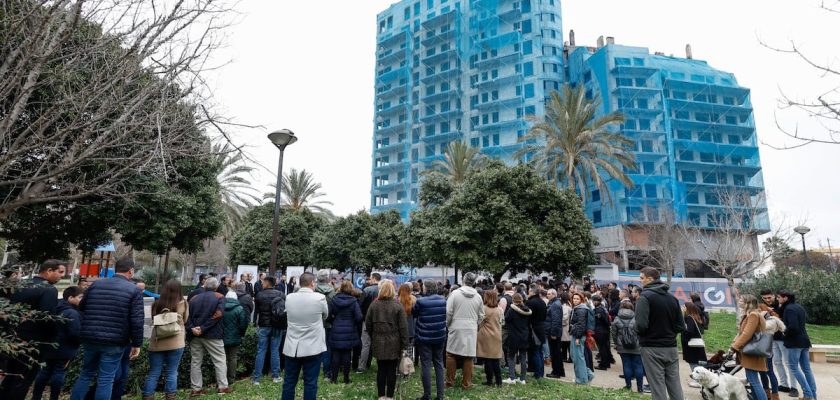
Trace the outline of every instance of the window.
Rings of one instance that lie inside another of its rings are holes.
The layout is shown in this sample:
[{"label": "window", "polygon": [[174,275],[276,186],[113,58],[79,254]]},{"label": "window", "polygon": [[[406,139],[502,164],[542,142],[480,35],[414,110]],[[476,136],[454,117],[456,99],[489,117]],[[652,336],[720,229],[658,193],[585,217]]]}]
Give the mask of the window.
[{"label": "window", "polygon": [[648,103],[647,99],[637,99],[636,102],[637,103],[636,106],[638,109],[648,109]]},{"label": "window", "polygon": [[696,182],[696,172],[694,171],[682,171],[681,173],[683,183],[684,182]]},{"label": "window", "polygon": [[646,87],[646,85],[647,83],[645,78],[636,78],[634,81],[636,87]]},{"label": "window", "polygon": [[531,20],[529,19],[527,20],[522,21],[521,26],[521,32],[524,34],[531,33],[532,31],[532,27]]},{"label": "window", "polygon": [[530,83],[532,84],[528,84],[524,85],[525,98],[528,99],[528,98],[532,98],[535,96],[534,89],[534,84]]},{"label": "window", "polygon": [[737,117],[733,116],[726,116],[725,119],[725,123],[729,125],[736,125],[738,124]]},{"label": "window", "polygon": [[596,202],[601,200],[600,191],[601,190],[597,189],[591,192],[591,198],[592,202]]},{"label": "window", "polygon": [[597,224],[600,223],[601,223],[602,217],[601,211],[599,210],[597,210],[593,212],[593,223]]},{"label": "window", "polygon": [[616,66],[625,65],[630,65],[631,63],[631,59],[629,58],[615,58],[615,64]]},{"label": "window", "polygon": [[479,145],[479,138],[472,138],[471,137],[470,142],[471,147],[478,147]]},{"label": "window", "polygon": [[696,192],[690,192],[686,194],[686,202],[689,204],[699,204],[699,194]]},{"label": "window", "polygon": [[410,7],[406,7],[404,11],[404,20],[409,20],[411,17],[411,11]]},{"label": "window", "polygon": [[628,78],[616,78],[616,86],[632,86],[632,79]]},{"label": "window", "polygon": [[700,226],[701,224],[701,218],[699,213],[688,213],[688,220],[690,225],[695,226]]},{"label": "window", "polygon": [[640,119],[639,122],[639,130],[648,131],[652,130],[651,129],[651,125],[650,120],[646,119]]},{"label": "window", "polygon": [[677,138],[683,140],[691,140],[692,136],[691,131],[683,130],[678,130],[677,133]]},{"label": "window", "polygon": [[434,0],[427,0],[427,9],[431,9],[434,8]]},{"label": "window", "polygon": [[642,165],[642,172],[647,175],[654,175],[656,171],[655,170],[655,164],[652,162],[642,162],[641,167]]},{"label": "window", "polygon": [[527,41],[523,42],[523,47],[522,45],[523,50],[522,51],[523,55],[527,55],[532,54],[533,51],[532,46],[532,41],[528,40],[530,41]]},{"label": "window", "polygon": [[645,197],[648,198],[657,198],[657,189],[655,184],[646,184],[644,185]]},{"label": "window", "polygon": [[700,156],[700,161],[703,162],[707,163],[711,163],[715,162],[715,157],[713,153],[702,153],[701,151]]},{"label": "window", "polygon": [[695,157],[694,156],[694,152],[692,151],[683,151],[679,153],[679,160],[684,161],[694,161]]},{"label": "window", "polygon": [[527,62],[523,64],[523,72],[525,77],[532,76],[534,72],[533,69],[533,62]]},{"label": "window", "polygon": [[414,10],[413,9],[414,15],[415,17],[419,15],[421,11],[421,6],[420,2],[416,2],[413,6]]},{"label": "window", "polygon": [[713,173],[703,173],[703,183],[710,184],[717,184],[717,174]]},{"label": "window", "polygon": [[728,141],[730,144],[734,144],[738,145],[742,144],[742,142],[740,136],[736,135],[728,135]]},{"label": "window", "polygon": [[640,143],[640,147],[642,152],[650,153],[654,151],[653,144],[654,143],[650,140],[642,140]]},{"label": "window", "polygon": [[715,193],[705,193],[705,200],[706,204],[711,205],[719,205],[720,201],[719,196]]},{"label": "window", "polygon": [[737,186],[746,186],[746,180],[744,175],[734,174],[733,177],[733,184]]},{"label": "window", "polygon": [[644,66],[644,59],[640,58],[633,58],[633,65],[636,66]]},{"label": "window", "polygon": [[441,133],[445,133],[450,132],[450,126],[449,122],[442,122],[440,125],[440,131]]}]

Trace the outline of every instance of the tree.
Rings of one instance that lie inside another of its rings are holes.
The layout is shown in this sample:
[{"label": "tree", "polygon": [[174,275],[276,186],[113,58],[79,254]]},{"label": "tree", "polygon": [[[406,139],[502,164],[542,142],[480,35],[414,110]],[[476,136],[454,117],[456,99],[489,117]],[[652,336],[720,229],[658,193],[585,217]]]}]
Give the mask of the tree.
[{"label": "tree", "polygon": [[649,216],[648,220],[652,222],[635,225],[644,231],[649,249],[644,252],[641,265],[657,268],[666,275],[667,283],[670,285],[676,266],[681,262],[686,251],[691,245],[686,227],[677,221],[671,207],[658,207],[645,210]]},{"label": "tree", "polygon": [[260,201],[251,182],[244,175],[250,174],[253,170],[251,166],[244,164],[244,154],[235,149],[228,143],[223,144],[215,144],[212,151],[215,161],[221,167],[217,179],[220,190],[220,202],[225,218],[222,230],[222,236],[224,240],[228,240],[232,237],[236,230],[240,228],[245,215],[248,209]]},{"label": "tree", "polygon": [[835,272],[833,266],[831,258],[826,254],[808,249],[807,254],[807,261],[801,251],[795,251],[789,255],[778,259],[774,258],[774,263],[777,269],[786,268],[792,270],[799,270],[809,268],[830,272]]},{"label": "tree", "polygon": [[407,262],[406,242],[407,232],[398,212],[394,210],[373,215],[363,210],[354,214],[337,219],[315,234],[312,246],[313,258],[317,266],[335,268],[342,270],[350,266],[352,272],[358,271],[367,275],[376,270],[395,270]]},{"label": "tree", "polygon": [[[252,208],[247,214],[242,228],[236,232],[230,243],[229,257],[231,265],[245,264],[263,266],[268,266],[270,262],[274,207],[273,203],[266,203]],[[325,224],[324,218],[313,213],[306,209],[302,209],[297,212],[281,212],[279,220],[279,234],[277,264],[283,266],[283,272],[286,266],[308,266],[312,264],[312,256],[311,244],[314,236]]]},{"label": "tree", "polygon": [[618,180],[628,187],[632,187],[633,183],[623,169],[636,169],[636,164],[632,149],[634,142],[620,133],[611,132],[610,128],[624,121],[624,116],[616,111],[598,118],[601,102],[597,96],[593,99],[587,99],[582,85],[573,88],[565,84],[562,95],[556,91],[551,91],[551,99],[546,105],[546,114],[543,120],[530,116],[534,124],[520,140],[526,143],[515,155],[520,158],[533,155],[530,163],[551,182],[560,182],[580,194],[585,201],[587,194],[587,186],[590,181],[609,196],[610,191],[602,174]]},{"label": "tree", "polygon": [[[443,204],[423,206],[413,214],[409,235],[414,260],[457,266],[467,271],[487,271],[499,277],[505,272],[543,271],[558,274],[567,270],[579,273],[596,260],[591,250],[596,241],[591,232],[591,224],[583,212],[580,199],[571,191],[561,191],[554,185],[545,181],[529,166],[508,167],[498,161],[491,161],[482,169],[468,176],[459,188],[446,188],[438,181],[424,180],[421,190],[422,198],[438,198],[450,193]],[[443,189],[441,194],[430,194],[435,189]]]},{"label": "tree", "polygon": [[480,149],[475,147],[470,147],[466,141],[459,141],[449,143],[444,153],[444,160],[435,160],[432,164],[431,168],[423,171],[424,174],[439,174],[452,181],[455,185],[459,185],[463,183],[468,175],[478,169],[486,159],[480,154]]},{"label": "tree", "polygon": [[[332,212],[324,206],[331,205],[334,203],[324,200],[318,200],[327,195],[321,191],[322,186],[321,183],[315,181],[312,174],[304,169],[299,171],[293,168],[284,177],[281,185],[282,207],[296,212],[305,209],[329,218],[333,217]],[[274,199],[275,192],[264,194],[264,199]],[[276,191],[276,183],[271,185]]]},{"label": "tree", "polygon": [[160,177],[176,174],[171,158],[184,155],[200,157],[208,152],[200,146],[205,127],[222,127],[226,122],[197,105],[202,95],[201,70],[209,67],[208,56],[217,46],[226,11],[213,0],[187,0],[150,7],[147,1],[129,0],[120,2],[71,0],[55,2],[13,0],[4,2],[0,28],[0,140],[4,145],[0,151],[0,221],[5,221],[17,210],[30,205],[70,202],[93,196],[129,198],[148,189],[126,184],[137,174]]},{"label": "tree", "polygon": [[772,236],[765,240],[763,244],[764,251],[769,254],[775,264],[795,254],[796,250],[784,239],[778,236]]}]

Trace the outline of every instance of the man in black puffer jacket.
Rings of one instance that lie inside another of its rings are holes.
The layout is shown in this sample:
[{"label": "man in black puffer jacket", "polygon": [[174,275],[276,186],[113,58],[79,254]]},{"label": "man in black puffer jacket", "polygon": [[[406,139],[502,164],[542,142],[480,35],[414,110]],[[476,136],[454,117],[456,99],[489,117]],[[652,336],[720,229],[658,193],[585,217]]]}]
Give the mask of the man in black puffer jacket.
[{"label": "man in black puffer jacket", "polygon": [[[60,280],[65,273],[65,264],[57,260],[47,260],[41,265],[38,275],[21,283],[21,287],[11,295],[10,303],[28,306],[30,310],[43,312],[51,316],[57,314],[58,294],[57,290],[53,285]],[[12,359],[8,361],[5,378],[0,384],[0,399],[7,400],[24,400],[40,368],[39,364],[29,365],[22,360]],[[47,320],[43,321],[23,321],[14,328],[20,340],[44,343],[38,346],[38,354],[33,355],[38,362],[43,362],[45,355],[55,351],[49,343],[55,340],[57,333],[55,321]]]},{"label": "man in black puffer jacket", "polygon": [[541,379],[544,375],[544,358],[542,344],[546,341],[545,328],[545,322],[547,314],[547,307],[545,303],[539,295],[539,287],[535,284],[531,284],[529,288],[529,297],[525,304],[532,312],[529,321],[533,334],[540,343],[531,343],[529,349],[529,364],[533,366],[535,379]]},{"label": "man in black puffer jacket", "polygon": [[85,292],[83,298],[79,305],[79,310],[83,315],[80,333],[84,356],[82,369],[71,394],[71,400],[83,400],[94,377],[97,381],[95,400],[107,400],[111,398],[115,375],[120,366],[125,347],[131,345],[130,359],[136,358],[139,354],[143,339],[144,308],[142,291],[130,280],[134,274],[134,262],[128,258],[117,260],[114,277],[94,282]]},{"label": "man in black puffer jacket", "polygon": [[684,332],[686,328],[682,312],[677,299],[669,291],[669,286],[660,281],[660,273],[656,268],[646,267],[640,271],[640,277],[643,287],[641,294],[636,303],[636,329],[638,334],[644,368],[652,391],[652,398],[656,400],[673,399],[684,399],[679,374],[679,358],[676,339],[677,334]]},{"label": "man in black puffer jacket", "polygon": [[257,293],[255,301],[256,307],[255,315],[257,330],[258,345],[252,379],[253,383],[259,383],[261,378],[266,357],[266,353],[270,359],[269,364],[271,368],[272,377],[275,382],[279,382],[280,376],[280,344],[283,333],[282,326],[275,319],[272,314],[272,306],[275,299],[285,299],[285,294],[276,289],[276,280],[272,275],[264,278],[264,288]]}]

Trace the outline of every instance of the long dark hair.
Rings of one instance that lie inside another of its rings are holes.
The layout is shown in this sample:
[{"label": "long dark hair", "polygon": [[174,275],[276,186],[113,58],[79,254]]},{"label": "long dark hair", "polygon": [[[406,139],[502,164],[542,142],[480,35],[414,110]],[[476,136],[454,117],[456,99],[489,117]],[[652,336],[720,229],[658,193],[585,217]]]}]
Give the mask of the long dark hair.
[{"label": "long dark hair", "polygon": [[171,279],[163,285],[160,295],[160,298],[155,301],[152,307],[152,314],[155,315],[160,314],[162,310],[167,309],[172,312],[176,312],[177,307],[183,300],[183,296],[181,290],[181,283],[176,279]]},{"label": "long dark hair", "polygon": [[693,320],[699,324],[703,324],[703,318],[700,313],[699,308],[692,302],[685,302],[686,314],[692,318]]}]

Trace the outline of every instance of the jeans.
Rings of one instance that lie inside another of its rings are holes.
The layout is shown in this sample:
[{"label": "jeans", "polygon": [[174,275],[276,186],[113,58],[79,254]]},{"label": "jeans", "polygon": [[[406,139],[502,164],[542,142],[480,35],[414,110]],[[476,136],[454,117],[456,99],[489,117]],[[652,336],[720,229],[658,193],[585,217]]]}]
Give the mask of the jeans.
[{"label": "jeans", "polygon": [[508,370],[509,378],[513,380],[517,379],[515,369],[518,360],[520,367],[520,379],[524,381],[527,373],[526,350],[522,349],[510,349],[510,350],[507,356]]},{"label": "jeans", "polygon": [[641,355],[645,371],[651,390],[653,399],[660,400],[664,399],[679,400],[684,399],[679,373],[679,355],[676,347],[641,347]]},{"label": "jeans", "polygon": [[641,355],[637,354],[619,353],[620,357],[622,361],[625,384],[625,388],[631,388],[633,379],[635,378],[638,392],[643,390],[643,379],[645,374],[643,368]]},{"label": "jeans", "polygon": [[561,352],[561,344],[559,337],[555,339],[548,338],[547,342],[549,347],[549,352],[552,363],[552,369],[551,376],[565,376],[564,363],[564,358]]},{"label": "jeans", "polygon": [[534,377],[537,379],[544,377],[544,358],[543,353],[542,346],[535,347],[531,347],[529,350],[529,362],[533,364],[534,368]]},{"label": "jeans", "polygon": [[774,366],[773,357],[767,359],[767,364],[768,372],[759,372],[761,378],[762,388],[769,389],[771,393],[779,393],[778,385],[778,381],[774,372]]},{"label": "jeans", "polygon": [[576,340],[573,339],[570,345],[574,372],[575,372],[575,382],[578,384],[587,384],[594,379],[594,373],[587,365],[585,358],[585,342],[584,338],[580,338],[578,344]]},{"label": "jeans", "polygon": [[130,359],[131,347],[129,346],[124,348],[124,353],[123,353],[119,368],[114,378],[114,381],[112,389],[111,400],[120,400],[125,393],[126,389],[126,385],[129,373]]},{"label": "jeans", "polygon": [[817,398],[816,394],[817,390],[815,380],[810,365],[808,348],[787,348],[787,357],[788,365],[791,374],[798,382],[802,390],[802,396],[806,398]]},{"label": "jeans", "polygon": [[502,381],[501,374],[500,359],[490,359],[484,358],[484,368],[486,376],[486,383],[491,384],[501,385]]},{"label": "jeans", "polygon": [[97,383],[94,400],[107,400],[111,399],[114,381],[115,376],[120,368],[123,354],[126,349],[122,346],[118,346],[89,343],[83,344],[83,358],[81,370],[78,378],[72,390],[70,400],[83,400],[86,396],[91,382],[96,378]]},{"label": "jeans", "polygon": [[780,340],[773,340],[773,366],[780,385],[790,388],[797,388],[796,378],[789,374],[789,370],[787,362],[787,349],[784,345],[784,342]]},{"label": "jeans", "polygon": [[279,363],[280,351],[280,339],[282,334],[281,330],[269,327],[261,327],[257,329],[258,346],[252,378],[255,381],[259,381],[262,375],[264,365],[267,351],[270,353],[270,363],[272,378],[280,378],[280,367]]},{"label": "jeans", "polygon": [[431,397],[431,368],[434,366],[436,382],[436,398],[440,400],[444,400],[444,359],[445,343],[435,344],[421,344],[417,343],[416,347],[420,355],[421,365],[421,376],[423,388],[423,400],[429,400]]},{"label": "jeans", "polygon": [[50,400],[58,400],[62,390],[64,383],[66,371],[66,367],[71,360],[47,360],[45,365],[38,373],[34,381],[32,400],[41,400],[43,392],[48,384],[50,387]]},{"label": "jeans", "polygon": [[[326,343],[327,350],[322,353],[322,365],[325,377],[329,378],[330,377],[329,373],[331,368],[331,354],[332,350],[328,340]],[[325,328],[325,338],[329,338],[330,334],[331,328]]]},{"label": "jeans", "polygon": [[350,383],[349,374],[351,365],[351,349],[333,349],[330,356],[331,368],[329,379],[334,382],[338,382],[339,372],[340,370],[343,375],[343,381],[345,384]]},{"label": "jeans", "polygon": [[286,367],[281,400],[295,400],[295,391],[302,369],[303,373],[304,387],[303,400],[316,400],[321,360],[322,355],[318,354],[313,356],[303,357],[286,357]]},{"label": "jeans", "polygon": [[768,400],[766,394],[762,389],[759,377],[759,372],[757,371],[746,368],[744,368],[745,373],[746,377],[749,382],[752,389],[754,400]]},{"label": "jeans", "polygon": [[164,392],[168,394],[177,392],[178,367],[185,348],[171,350],[165,351],[148,352],[149,360],[149,370],[142,393],[143,396],[153,396],[162,372],[164,373],[165,379]]},{"label": "jeans", "polygon": [[396,370],[399,360],[381,360],[377,359],[377,376],[376,378],[378,397],[393,397],[394,395],[396,383]]}]

